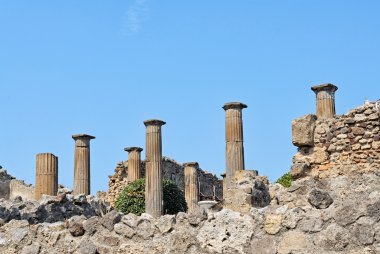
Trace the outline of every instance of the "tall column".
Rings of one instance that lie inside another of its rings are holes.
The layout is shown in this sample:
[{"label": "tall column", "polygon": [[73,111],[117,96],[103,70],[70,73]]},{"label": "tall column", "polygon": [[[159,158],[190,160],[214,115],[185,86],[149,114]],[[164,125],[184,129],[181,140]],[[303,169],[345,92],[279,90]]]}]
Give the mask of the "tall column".
[{"label": "tall column", "polygon": [[197,162],[188,162],[190,163],[185,163],[183,164],[184,168],[185,184],[185,197],[188,208],[188,213],[190,213],[194,211],[197,207],[198,201],[199,201],[198,178],[198,168],[199,166]]},{"label": "tall column", "polygon": [[321,84],[323,85],[314,86],[310,88],[315,92],[316,96],[316,113],[318,118],[334,118],[335,116],[335,93],[338,89],[338,87],[332,84]]},{"label": "tall column", "polygon": [[35,199],[38,200],[44,195],[56,196],[58,189],[58,157],[50,153],[41,153],[36,155],[36,180]]},{"label": "tall column", "polygon": [[231,103],[226,103],[223,107],[226,113],[225,127],[226,135],[226,183],[227,189],[234,188],[234,182],[233,178],[236,171],[245,170],[244,161],[243,133],[242,110],[248,106],[239,102],[229,102]]},{"label": "tall column", "polygon": [[226,173],[225,173],[221,174],[221,175],[223,179],[222,180],[222,185],[223,193],[222,191],[223,199],[227,198],[226,197],[227,190],[226,183]]},{"label": "tall column", "polygon": [[127,180],[128,182],[132,182],[136,180],[141,178],[141,172],[140,168],[141,164],[141,152],[143,149],[139,147],[128,147],[124,149],[124,150],[128,152],[128,173]]},{"label": "tall column", "polygon": [[161,127],[166,124],[164,121],[152,119],[154,120],[149,120],[143,122],[146,127],[146,154],[145,191],[145,206],[146,212],[154,217],[160,217],[163,213],[163,177],[161,165],[162,159],[162,142]]},{"label": "tall column", "polygon": [[89,195],[90,193],[90,140],[96,137],[85,134],[72,135],[72,137],[75,141],[75,148],[74,171],[74,187],[73,194],[76,195],[82,194]]}]

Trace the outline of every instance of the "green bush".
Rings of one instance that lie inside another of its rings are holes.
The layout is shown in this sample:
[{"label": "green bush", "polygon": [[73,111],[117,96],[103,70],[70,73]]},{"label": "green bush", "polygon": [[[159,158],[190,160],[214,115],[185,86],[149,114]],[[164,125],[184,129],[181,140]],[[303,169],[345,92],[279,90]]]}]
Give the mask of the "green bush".
[{"label": "green bush", "polygon": [[[145,179],[139,179],[127,185],[126,187],[117,199],[115,203],[115,208],[119,211],[125,213],[123,214],[133,213],[137,215],[140,215],[145,212]],[[163,206],[164,214],[175,214],[179,212],[187,212],[187,205],[184,196],[183,192],[179,189],[175,182],[164,178],[163,185]]]},{"label": "green bush", "polygon": [[276,181],[278,183],[282,185],[287,188],[291,186],[292,185],[292,181],[293,181],[292,177],[290,173],[287,173],[285,174]]},{"label": "green bush", "polygon": [[139,179],[127,185],[117,199],[115,203],[115,208],[119,211],[124,213],[125,214],[132,213],[138,215],[140,215],[145,212],[145,183],[144,179]]},{"label": "green bush", "polygon": [[177,186],[175,182],[167,179],[164,179],[163,184],[163,209],[165,214],[176,214],[179,212],[186,212],[188,208],[187,205],[184,195],[183,191]]}]

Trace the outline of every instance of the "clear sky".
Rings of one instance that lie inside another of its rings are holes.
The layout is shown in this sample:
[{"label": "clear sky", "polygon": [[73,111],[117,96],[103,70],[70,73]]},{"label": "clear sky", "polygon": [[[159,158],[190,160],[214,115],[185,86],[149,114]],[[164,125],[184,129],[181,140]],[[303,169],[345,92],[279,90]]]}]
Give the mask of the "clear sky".
[{"label": "clear sky", "polygon": [[341,114],[363,103],[365,99],[376,100],[380,98],[380,1],[322,0],[242,0],[238,1],[210,0],[181,1],[133,0],[114,1],[86,0],[45,1],[39,0],[0,0],[0,164],[16,177],[35,184],[35,154],[48,151],[59,157],[59,182],[69,187],[73,186],[74,143],[71,134],[86,133],[97,137],[91,143],[91,192],[108,189],[108,175],[112,175],[117,162],[128,159],[122,148],[129,146],[145,146],[145,128],[142,121],[152,118],[162,119],[168,123],[163,128],[163,154],[179,162],[198,161],[203,169],[219,174],[225,170],[224,102],[239,101],[248,105],[243,114],[244,125],[246,168],[259,170],[260,175],[267,175],[273,182],[289,169],[296,149],[291,142],[291,120],[315,110],[315,94],[309,89],[313,85],[329,82],[339,86],[336,96],[337,113]]}]

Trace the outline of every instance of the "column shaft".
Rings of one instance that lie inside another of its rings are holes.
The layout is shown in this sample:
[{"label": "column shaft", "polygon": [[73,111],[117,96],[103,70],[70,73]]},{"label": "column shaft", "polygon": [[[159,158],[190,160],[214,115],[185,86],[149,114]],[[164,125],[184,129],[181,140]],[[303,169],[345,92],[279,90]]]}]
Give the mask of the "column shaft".
[{"label": "column shaft", "polygon": [[36,155],[36,182],[35,197],[38,201],[44,194],[53,196],[57,195],[58,187],[58,157],[57,157],[50,153],[41,153]]},{"label": "column shaft", "polygon": [[334,85],[330,84],[322,84],[324,85],[314,86],[311,89],[315,92],[316,96],[316,113],[318,118],[323,118],[327,119],[330,118],[334,118],[336,113],[335,110],[335,92],[338,88]]},{"label": "column shaft", "polygon": [[89,195],[91,190],[90,189],[90,139],[96,138],[85,134],[75,135],[73,137],[75,140],[74,164],[74,187],[73,194],[76,195],[82,194]]},{"label": "column shaft", "polygon": [[141,164],[141,154],[142,148],[136,147],[131,147],[123,149],[128,152],[128,173],[127,180],[128,182],[132,182],[136,180],[141,178],[141,168],[140,170]]},{"label": "column shaft", "polygon": [[194,211],[198,206],[199,197],[198,182],[198,172],[197,174],[198,167],[198,163],[186,163],[184,164],[185,170],[184,168],[185,182],[185,197],[188,208],[188,213],[190,213]]},{"label": "column shaft", "polygon": [[146,126],[146,159],[145,200],[145,204],[146,212],[154,217],[160,217],[163,213],[163,177],[161,165],[162,159],[162,145],[161,126],[166,123],[158,120],[149,120],[144,122]]},{"label": "column shaft", "polygon": [[224,107],[226,114],[226,120],[225,124],[226,132],[226,184],[227,188],[234,188],[233,178],[236,171],[243,170],[245,169],[244,160],[243,132],[242,109],[248,107],[244,104],[240,103],[226,103]]}]

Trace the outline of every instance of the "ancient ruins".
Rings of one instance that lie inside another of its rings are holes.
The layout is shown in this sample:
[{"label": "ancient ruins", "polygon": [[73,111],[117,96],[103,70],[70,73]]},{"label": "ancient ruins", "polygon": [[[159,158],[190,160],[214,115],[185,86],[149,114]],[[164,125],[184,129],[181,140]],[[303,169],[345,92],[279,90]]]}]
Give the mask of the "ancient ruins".
[{"label": "ancient ruins", "polygon": [[[145,160],[141,159],[142,147],[127,147],[128,160],[119,162],[113,175],[109,176],[109,190],[94,197],[90,195],[90,140],[96,138],[87,134],[73,135],[75,141],[74,164],[74,191],[58,185],[58,157],[50,153],[36,154],[36,182],[34,187],[16,179],[0,168],[0,253],[134,253],[290,253],[380,253],[380,102],[366,102],[342,115],[335,115],[335,93],[338,87],[330,83],[311,87],[316,96],[316,113],[300,117],[292,122],[292,142],[298,148],[289,171],[293,180],[288,188],[279,183],[270,183],[267,177],[258,175],[258,171],[245,169],[244,156],[243,121],[242,110],[248,106],[239,102],[229,102],[222,107],[225,111],[226,170],[221,179],[202,169],[198,162],[179,163],[162,155],[162,128],[166,123],[156,119],[144,121],[146,131]],[[116,199],[126,185],[140,178],[146,178],[146,212],[140,216],[119,213],[113,207]],[[189,212],[173,215],[163,214],[162,202],[163,196],[162,182],[164,178],[172,179],[184,192]],[[209,208],[205,208],[203,201],[208,201]]]}]

